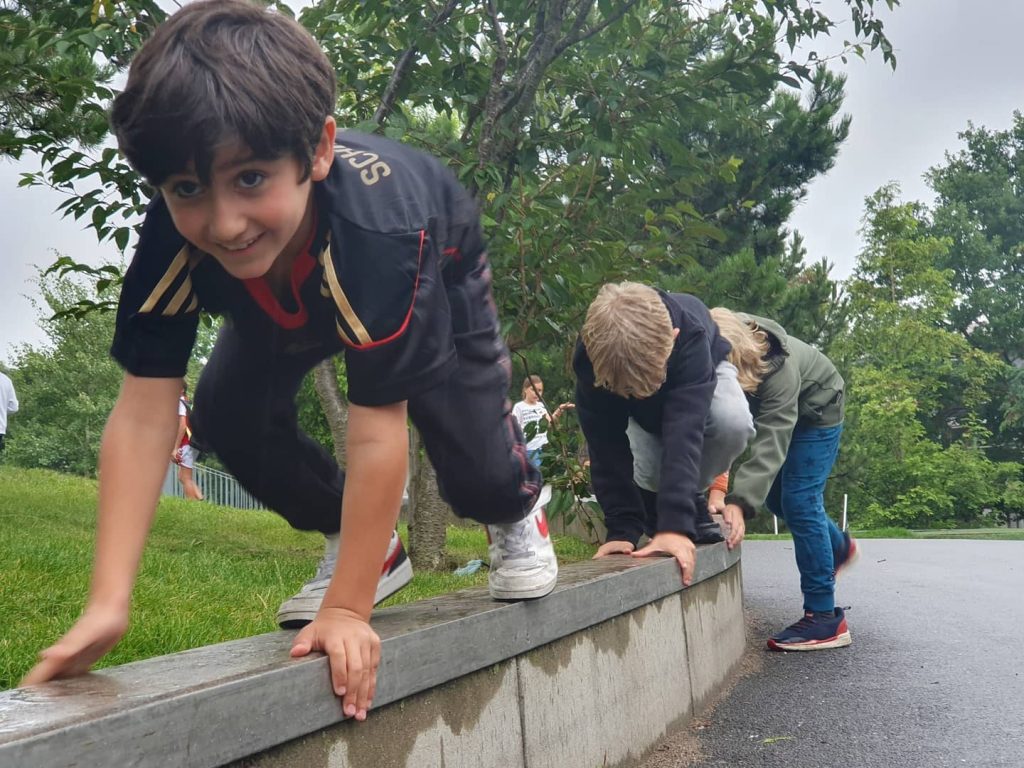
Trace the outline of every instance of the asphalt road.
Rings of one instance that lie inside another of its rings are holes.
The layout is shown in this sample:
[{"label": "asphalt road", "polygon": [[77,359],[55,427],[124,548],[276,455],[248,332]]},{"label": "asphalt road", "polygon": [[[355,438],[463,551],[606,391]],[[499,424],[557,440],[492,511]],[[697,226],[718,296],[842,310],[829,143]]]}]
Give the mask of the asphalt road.
[{"label": "asphalt road", "polygon": [[862,557],[837,586],[837,604],[850,607],[847,616],[854,643],[848,648],[817,652],[782,653],[763,651],[765,635],[798,619],[802,609],[791,542],[748,542],[743,545],[744,589],[750,647],[742,679],[689,734],[689,744],[676,750],[667,743],[648,765],[705,768],[716,766],[769,766],[773,768],[939,768],[969,766],[984,768],[1024,768],[1024,541],[865,540]]}]

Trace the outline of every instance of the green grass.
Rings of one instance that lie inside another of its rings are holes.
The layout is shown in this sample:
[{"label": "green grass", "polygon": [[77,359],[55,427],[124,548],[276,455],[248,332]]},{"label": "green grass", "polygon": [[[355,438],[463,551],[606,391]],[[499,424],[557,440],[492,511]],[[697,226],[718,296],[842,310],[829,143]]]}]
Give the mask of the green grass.
[{"label": "green grass", "polygon": [[999,529],[985,528],[980,529],[932,530],[912,531],[912,537],[933,539],[937,538],[948,539],[961,539],[965,538],[985,540],[1024,540],[1024,529]]},{"label": "green grass", "polygon": [[[323,548],[320,534],[296,532],[274,513],[239,510],[177,499],[162,499],[135,589],[130,628],[121,643],[98,666],[108,666],[275,630],[276,607],[311,576]],[[12,687],[33,664],[38,650],[55,641],[75,621],[86,599],[92,559],[97,483],[86,479],[49,472],[0,466],[0,627],[0,690]],[[417,573],[412,583],[384,604],[395,605],[486,583],[486,569],[464,578],[447,573]],[[448,557],[455,565],[486,556],[487,543],[481,526],[449,528]],[[568,537],[554,537],[560,563],[590,558],[594,548]]]}]

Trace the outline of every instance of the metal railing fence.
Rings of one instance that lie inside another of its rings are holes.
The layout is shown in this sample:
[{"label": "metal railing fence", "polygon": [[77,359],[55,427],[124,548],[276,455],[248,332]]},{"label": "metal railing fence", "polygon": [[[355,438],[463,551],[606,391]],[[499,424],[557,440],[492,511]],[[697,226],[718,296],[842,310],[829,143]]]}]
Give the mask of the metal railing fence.
[{"label": "metal railing fence", "polygon": [[[219,470],[196,463],[193,470],[195,480],[202,492],[206,501],[215,504],[243,509],[266,509],[245,490],[233,476]],[[184,498],[184,492],[178,477],[178,466],[172,463],[169,467],[162,489],[162,495]]]}]

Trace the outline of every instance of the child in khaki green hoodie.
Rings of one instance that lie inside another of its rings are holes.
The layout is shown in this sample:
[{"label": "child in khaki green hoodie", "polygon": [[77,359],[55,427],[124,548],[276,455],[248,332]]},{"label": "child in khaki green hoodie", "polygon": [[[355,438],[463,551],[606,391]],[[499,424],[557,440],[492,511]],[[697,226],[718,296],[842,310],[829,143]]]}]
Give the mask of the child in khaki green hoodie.
[{"label": "child in khaki green hoodie", "polygon": [[772,320],[718,308],[710,310],[721,334],[732,346],[728,359],[738,368],[740,385],[748,395],[756,430],[748,459],[734,471],[730,495],[712,489],[709,505],[728,513],[727,519],[741,521],[763,505],[786,522],[791,529],[804,599],[804,617],[767,640],[770,648],[777,650],[818,650],[849,645],[851,638],[842,608],[835,606],[834,592],[836,571],[850,564],[858,553],[855,539],[840,531],[824,510],[824,488],[838,452],[843,422],[844,381],[830,360],[819,351],[792,336]]}]

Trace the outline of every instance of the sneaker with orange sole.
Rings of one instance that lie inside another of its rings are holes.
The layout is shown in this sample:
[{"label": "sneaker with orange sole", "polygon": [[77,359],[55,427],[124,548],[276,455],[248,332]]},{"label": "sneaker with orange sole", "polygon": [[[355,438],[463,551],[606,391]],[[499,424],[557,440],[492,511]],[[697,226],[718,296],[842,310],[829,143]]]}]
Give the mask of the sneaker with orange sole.
[{"label": "sneaker with orange sole", "polygon": [[850,646],[852,639],[845,618],[844,609],[836,607],[832,613],[808,612],[799,620],[767,640],[767,644],[770,649],[780,651],[815,651]]}]

